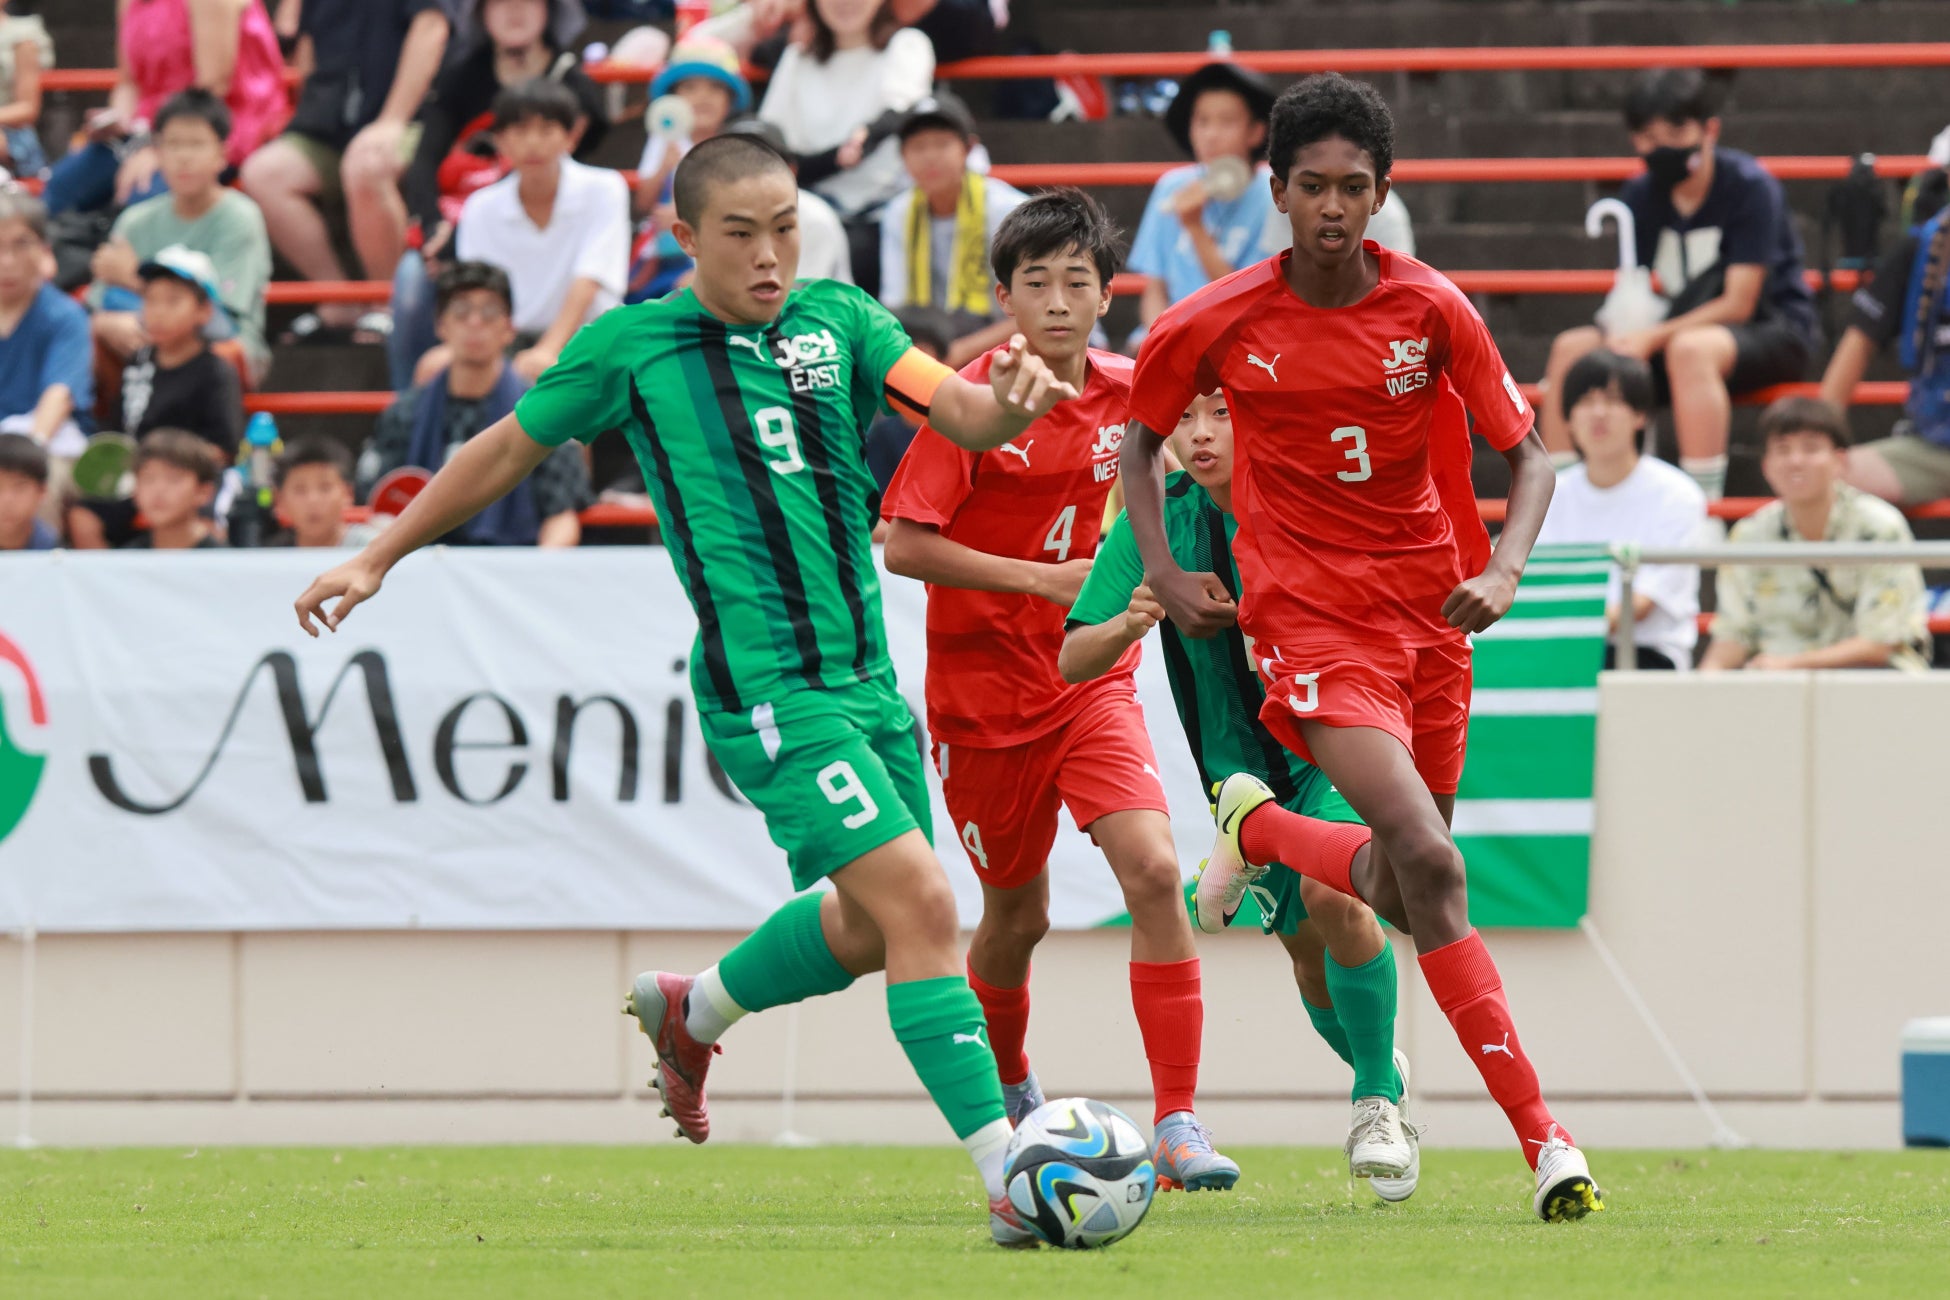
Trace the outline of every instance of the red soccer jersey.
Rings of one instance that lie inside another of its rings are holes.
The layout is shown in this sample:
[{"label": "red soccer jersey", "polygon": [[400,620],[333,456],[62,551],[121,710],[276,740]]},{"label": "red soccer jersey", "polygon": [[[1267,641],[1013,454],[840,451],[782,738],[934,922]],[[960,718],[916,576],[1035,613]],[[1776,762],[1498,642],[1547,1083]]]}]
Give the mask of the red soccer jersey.
[{"label": "red soccer jersey", "polygon": [[[1078,399],[1061,403],[1010,443],[982,454],[960,448],[927,425],[920,429],[888,487],[882,515],[937,527],[948,539],[989,554],[1047,564],[1095,556],[1105,504],[1117,476],[1133,362],[1123,356],[1091,350],[1087,383]],[[1036,596],[928,586],[926,698],[930,733],[941,743],[978,748],[999,748],[1031,741],[1071,719],[1107,679],[1071,686],[1056,671],[1067,611]],[[992,353],[980,357],[959,373],[975,383],[987,383]],[[1111,680],[1127,678],[1139,659],[1134,645],[1108,674]]]},{"label": "red soccer jersey", "polygon": [[1433,645],[1457,637],[1439,611],[1457,582],[1479,570],[1488,548],[1467,496],[1469,445],[1462,405],[1492,446],[1507,450],[1531,431],[1534,415],[1501,360],[1485,325],[1463,294],[1438,271],[1369,242],[1365,248],[1380,259],[1380,282],[1363,300],[1343,309],[1316,309],[1295,296],[1284,279],[1288,252],[1223,278],[1174,306],[1154,324],[1137,363],[1130,415],[1157,432],[1170,432],[1194,396],[1224,388],[1234,427],[1234,503],[1239,525],[1235,552],[1244,584],[1240,622],[1249,635],[1278,644],[1377,642],[1405,646]]}]

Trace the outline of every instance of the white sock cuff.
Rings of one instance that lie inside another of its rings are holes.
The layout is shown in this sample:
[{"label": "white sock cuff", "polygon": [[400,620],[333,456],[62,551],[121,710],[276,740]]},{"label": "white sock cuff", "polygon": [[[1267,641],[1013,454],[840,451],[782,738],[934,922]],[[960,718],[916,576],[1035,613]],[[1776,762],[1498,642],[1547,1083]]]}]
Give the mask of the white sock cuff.
[{"label": "white sock cuff", "polygon": [[718,966],[714,964],[698,975],[693,986],[693,993],[702,996],[719,1017],[731,1024],[749,1013],[739,1005],[726,990],[720,975]]}]

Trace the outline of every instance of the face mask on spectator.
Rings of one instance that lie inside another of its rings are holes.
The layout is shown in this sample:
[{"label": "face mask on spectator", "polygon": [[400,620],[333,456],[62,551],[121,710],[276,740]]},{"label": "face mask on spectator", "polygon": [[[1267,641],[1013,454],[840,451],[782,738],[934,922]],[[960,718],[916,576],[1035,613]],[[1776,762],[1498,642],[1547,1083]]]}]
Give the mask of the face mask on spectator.
[{"label": "face mask on spectator", "polygon": [[1700,144],[1687,147],[1661,146],[1653,148],[1640,155],[1654,186],[1661,192],[1668,192],[1687,179],[1694,169],[1694,161],[1701,152]]}]

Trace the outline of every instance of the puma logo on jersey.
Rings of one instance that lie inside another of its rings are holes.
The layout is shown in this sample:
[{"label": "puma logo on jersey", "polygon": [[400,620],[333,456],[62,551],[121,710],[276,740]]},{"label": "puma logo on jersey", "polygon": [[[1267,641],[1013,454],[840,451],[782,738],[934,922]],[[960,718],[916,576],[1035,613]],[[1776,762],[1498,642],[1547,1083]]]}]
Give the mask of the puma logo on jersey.
[{"label": "puma logo on jersey", "polygon": [[1384,373],[1393,374],[1426,364],[1429,340],[1425,337],[1418,340],[1395,340],[1390,343],[1391,354],[1383,360]]},{"label": "puma logo on jersey", "polygon": [[728,344],[733,344],[749,348],[759,359],[765,359],[766,353],[762,339],[733,334],[727,334]]},{"label": "puma logo on jersey", "polygon": [[995,449],[999,452],[1005,452],[1019,457],[1026,469],[1030,465],[1029,450],[1035,440],[1031,439],[1024,442],[1020,448],[1011,443],[1005,443]]},{"label": "puma logo on jersey", "polygon": [[1270,363],[1249,352],[1247,359],[1249,365],[1257,366],[1265,370],[1273,381],[1277,383],[1277,375],[1274,368],[1282,355],[1277,353]]}]

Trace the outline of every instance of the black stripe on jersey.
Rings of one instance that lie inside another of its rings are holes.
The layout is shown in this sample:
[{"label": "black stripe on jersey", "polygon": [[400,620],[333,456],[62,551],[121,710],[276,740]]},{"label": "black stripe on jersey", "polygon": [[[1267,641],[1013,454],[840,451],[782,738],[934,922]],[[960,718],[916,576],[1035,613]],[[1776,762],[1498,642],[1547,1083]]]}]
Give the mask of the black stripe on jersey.
[{"label": "black stripe on jersey", "polygon": [[1174,684],[1182,684],[1181,688],[1174,691],[1175,703],[1199,776],[1203,793],[1208,805],[1215,797],[1213,775],[1206,769],[1203,759],[1203,735],[1196,690],[1196,676],[1180,635],[1173,624],[1167,621],[1160,625],[1162,645],[1167,664],[1168,677]]},{"label": "black stripe on jersey", "polygon": [[[1255,710],[1248,708],[1247,712],[1253,734],[1266,768],[1268,784],[1282,805],[1289,803],[1299,793],[1290,772],[1287,752],[1258,718]],[[1213,570],[1236,603],[1240,597],[1232,576],[1234,565],[1222,513],[1215,508],[1204,512]],[[1246,652],[1244,636],[1236,623],[1224,632],[1232,671],[1241,686],[1257,678]]]},{"label": "black stripe on jersey", "polygon": [[862,579],[857,561],[857,540],[850,537],[841,502],[839,484],[821,421],[819,401],[811,393],[793,392],[792,409],[802,454],[813,479],[827,525],[828,538],[837,562],[837,578],[855,633],[854,675],[861,683],[869,680],[870,641],[862,592]]},{"label": "black stripe on jersey", "polygon": [[679,486],[633,375],[629,382],[629,397],[633,413],[642,427],[656,473],[662,485],[669,527],[667,535],[680,539],[688,587],[692,595],[699,626],[706,676],[726,711],[742,711],[742,702],[729,666],[722,630],[713,595],[690,537],[688,514]]},{"label": "black stripe on jersey", "polygon": [[798,672],[808,686],[819,687],[822,657],[803,578],[784,512],[779,504],[772,471],[760,447],[745,408],[728,349],[728,330],[724,324],[708,317],[700,321],[700,342],[720,411],[752,502],[755,518],[761,530],[801,661]]}]

